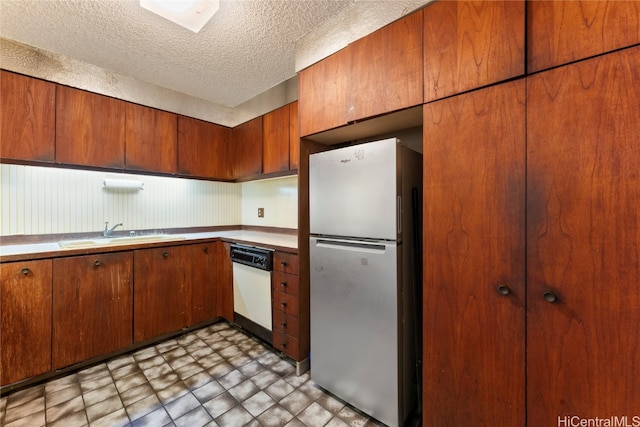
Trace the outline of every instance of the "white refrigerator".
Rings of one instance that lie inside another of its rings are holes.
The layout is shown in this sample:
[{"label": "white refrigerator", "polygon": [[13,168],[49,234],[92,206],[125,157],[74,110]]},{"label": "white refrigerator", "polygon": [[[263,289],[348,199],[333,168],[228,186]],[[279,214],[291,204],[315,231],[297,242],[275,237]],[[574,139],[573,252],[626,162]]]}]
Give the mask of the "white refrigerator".
[{"label": "white refrigerator", "polygon": [[420,349],[416,347],[417,328],[415,315],[420,305],[416,290],[421,283],[414,255],[414,212],[421,207],[422,156],[400,144],[397,139],[393,138],[312,154],[309,159],[310,245],[310,306],[311,378],[315,383],[363,412],[392,427],[402,426],[417,402],[416,358]]}]

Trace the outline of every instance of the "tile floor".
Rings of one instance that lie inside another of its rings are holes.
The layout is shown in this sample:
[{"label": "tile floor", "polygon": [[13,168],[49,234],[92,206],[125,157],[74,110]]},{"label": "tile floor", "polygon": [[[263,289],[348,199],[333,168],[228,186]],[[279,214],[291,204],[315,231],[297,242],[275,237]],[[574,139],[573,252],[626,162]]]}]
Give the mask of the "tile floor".
[{"label": "tile floor", "polygon": [[74,374],[20,391],[0,398],[0,427],[76,426],[154,426],[191,426],[283,426],[370,427],[380,425],[325,393],[314,385],[307,374],[296,376],[293,365],[259,342],[226,323],[219,323],[86,369]]}]

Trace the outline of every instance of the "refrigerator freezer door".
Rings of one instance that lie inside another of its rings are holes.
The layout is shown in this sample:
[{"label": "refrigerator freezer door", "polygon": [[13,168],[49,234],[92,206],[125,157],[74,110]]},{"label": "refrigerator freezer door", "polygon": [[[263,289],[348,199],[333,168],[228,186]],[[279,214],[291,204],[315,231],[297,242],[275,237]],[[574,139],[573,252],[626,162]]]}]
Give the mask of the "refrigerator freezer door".
[{"label": "refrigerator freezer door", "polygon": [[398,297],[397,274],[398,252],[402,246],[397,246],[395,242],[375,243],[310,237],[311,274],[310,280],[311,352],[311,376],[314,382],[357,408],[390,426],[398,426],[404,420],[399,420],[398,333]]},{"label": "refrigerator freezer door", "polygon": [[393,240],[399,239],[399,225],[397,221],[397,211],[401,205],[398,195],[398,147],[396,138],[317,153],[310,156],[309,176],[310,208],[310,230],[312,234]]}]

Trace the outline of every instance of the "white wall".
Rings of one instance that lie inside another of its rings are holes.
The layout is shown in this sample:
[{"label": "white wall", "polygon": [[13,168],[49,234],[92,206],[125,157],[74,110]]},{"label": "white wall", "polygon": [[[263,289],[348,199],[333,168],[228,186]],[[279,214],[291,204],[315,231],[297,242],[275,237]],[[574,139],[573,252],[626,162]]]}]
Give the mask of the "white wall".
[{"label": "white wall", "polygon": [[[292,177],[238,184],[164,177],[133,175],[55,168],[0,164],[0,236],[17,235],[87,232],[101,230],[107,220],[111,225],[122,222],[125,230],[234,225],[255,225],[292,228],[297,228],[297,177]],[[143,180],[144,190],[133,192],[126,190],[104,190],[102,184],[103,178],[113,178]],[[257,206],[265,208],[265,218],[257,221]]]},{"label": "white wall", "polygon": [[[297,229],[298,195],[298,181],[297,176],[258,181],[254,181],[242,183],[242,225],[263,226],[267,226],[289,228],[293,228]],[[258,208],[264,208],[264,217],[259,219],[258,215]]]}]

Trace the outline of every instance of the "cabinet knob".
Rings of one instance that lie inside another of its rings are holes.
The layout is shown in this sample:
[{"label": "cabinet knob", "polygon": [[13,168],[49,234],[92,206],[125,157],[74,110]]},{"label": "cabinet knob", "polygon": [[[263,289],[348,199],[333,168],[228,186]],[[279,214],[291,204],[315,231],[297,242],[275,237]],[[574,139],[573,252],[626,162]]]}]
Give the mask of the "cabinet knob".
[{"label": "cabinet knob", "polygon": [[98,260],[95,260],[93,264],[94,264],[95,267],[99,267],[101,264],[102,263]]},{"label": "cabinet knob", "polygon": [[506,285],[502,284],[497,287],[498,292],[503,295],[509,295],[511,291],[509,287]]},{"label": "cabinet knob", "polygon": [[287,283],[285,282],[281,282],[280,284],[283,288],[287,286]]},{"label": "cabinet knob", "polygon": [[284,348],[288,347],[287,346],[287,343],[285,342],[281,342],[281,346]]},{"label": "cabinet knob", "polygon": [[286,302],[281,302],[280,304],[281,306],[286,308],[287,304]]},{"label": "cabinet knob", "polygon": [[168,252],[165,252],[161,255],[165,258],[168,258],[169,254]]},{"label": "cabinet knob", "polygon": [[285,261],[281,261],[280,264],[282,267],[286,267],[287,266],[287,262]]},{"label": "cabinet knob", "polygon": [[24,268],[22,268],[21,273],[26,276],[27,275],[30,273],[30,269],[26,267]]},{"label": "cabinet knob", "polygon": [[281,321],[281,325],[284,329],[285,327],[286,329],[287,323],[283,321],[282,323]]},{"label": "cabinet knob", "polygon": [[552,303],[556,302],[557,300],[558,299],[556,294],[552,292],[548,291],[543,294],[543,297],[547,302]]},{"label": "cabinet knob", "polygon": [[209,253],[209,248],[207,247],[206,246],[203,250],[204,253],[207,254]]}]

